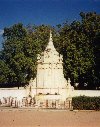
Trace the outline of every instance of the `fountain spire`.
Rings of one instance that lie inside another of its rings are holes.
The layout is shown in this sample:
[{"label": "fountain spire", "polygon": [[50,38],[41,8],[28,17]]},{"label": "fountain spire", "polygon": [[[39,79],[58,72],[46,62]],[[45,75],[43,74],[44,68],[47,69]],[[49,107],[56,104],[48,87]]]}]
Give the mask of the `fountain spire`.
[{"label": "fountain spire", "polygon": [[49,42],[46,49],[56,50],[55,49],[53,43],[52,35],[52,31],[50,30]]},{"label": "fountain spire", "polygon": [[50,34],[49,43],[52,42],[53,42],[52,35],[52,33],[50,29]]}]

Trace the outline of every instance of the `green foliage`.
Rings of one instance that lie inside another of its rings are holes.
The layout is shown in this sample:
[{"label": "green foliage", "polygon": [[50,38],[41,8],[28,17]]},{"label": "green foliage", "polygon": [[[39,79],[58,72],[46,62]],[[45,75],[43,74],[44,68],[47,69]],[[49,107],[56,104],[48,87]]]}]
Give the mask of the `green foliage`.
[{"label": "green foliage", "polygon": [[[48,42],[50,29],[52,29],[50,26],[42,25],[38,26],[28,26],[27,29],[28,32],[30,37],[36,44],[35,45],[35,49],[38,45],[38,49],[34,52],[36,53],[39,53],[45,50],[46,46]],[[30,30],[31,28],[31,32]]]},{"label": "green foliage", "polygon": [[13,81],[13,78],[15,78],[15,74],[14,73],[4,61],[0,60],[0,83],[8,83],[10,81],[8,80]]},{"label": "green foliage", "polygon": [[[41,53],[45,48],[48,41],[49,29],[50,29],[49,26],[41,25],[42,26],[37,26],[32,28],[32,32],[28,27],[23,27],[23,25],[19,23],[14,25],[9,28],[5,28],[4,31],[3,37],[4,37],[3,49],[0,54],[0,60],[4,62],[4,66],[2,62],[1,64],[3,65],[0,65],[5,67],[3,69],[1,66],[1,72],[0,83],[15,83],[13,84],[19,83],[17,84],[28,83],[30,79],[30,78],[34,78],[36,74],[36,70],[37,62],[36,64],[37,58],[37,54]],[[4,73],[5,72],[7,73]],[[12,76],[13,75],[15,76]]]},{"label": "green foliage", "polygon": [[26,32],[25,28],[24,28],[22,23],[17,23],[19,24],[16,24],[10,27],[11,28],[6,28],[5,26],[3,36],[5,40],[21,40],[26,36],[27,32]]},{"label": "green foliage", "polygon": [[100,82],[100,66],[99,68],[100,62],[100,56],[99,58],[100,50],[100,15],[95,12],[91,13],[91,12],[89,13],[80,13],[80,14],[82,18],[82,31],[88,39],[93,50],[94,59],[94,63],[92,76],[93,74],[92,79],[93,79],[92,82],[93,83],[95,87],[99,87],[100,85],[99,86]]},{"label": "green foliage", "polygon": [[[99,39],[100,35],[99,36],[100,28],[100,16],[95,13],[85,13],[81,12],[80,14],[82,19],[81,21],[74,21],[70,24],[67,23],[67,22],[62,25],[57,29],[59,34],[58,35],[56,40],[58,41],[57,47],[59,52],[62,54],[63,54],[64,60],[64,73],[66,78],[70,77],[71,79],[72,85],[74,85],[77,81],[79,84],[78,89],[85,89],[84,85],[86,82],[87,86],[86,89],[95,89],[97,85],[98,84],[100,84],[100,78],[99,61],[100,63],[99,57],[100,47],[99,43]],[[99,87],[99,85],[97,86]],[[98,35],[98,38],[97,36]],[[97,81],[97,84],[96,83]]]},{"label": "green foliage", "polygon": [[[70,25],[66,22],[62,24],[59,24],[55,27],[48,26],[46,25],[42,25],[38,26],[34,25],[33,26],[29,25],[26,27],[22,25],[24,24],[19,23],[12,26],[8,28],[4,28],[4,33],[3,35],[4,39],[3,44],[3,48],[0,52],[0,83],[28,83],[30,79],[30,78],[34,78],[36,76],[37,58],[37,54],[39,54],[44,51],[47,45],[49,38],[49,33],[51,28],[53,35],[54,44],[58,52],[62,54],[63,55],[63,59],[64,73],[66,79],[70,78],[71,79],[71,83],[74,87],[75,83],[79,83],[77,89],[99,89],[100,85],[100,56],[99,58],[100,50],[100,15],[99,15],[94,12],[86,13],[80,12],[81,20],[79,21],[73,21]],[[87,83],[87,86],[83,85]]]},{"label": "green foliage", "polygon": [[72,100],[72,105],[74,110],[100,110],[100,97],[91,97],[82,96],[78,97],[73,97]]}]

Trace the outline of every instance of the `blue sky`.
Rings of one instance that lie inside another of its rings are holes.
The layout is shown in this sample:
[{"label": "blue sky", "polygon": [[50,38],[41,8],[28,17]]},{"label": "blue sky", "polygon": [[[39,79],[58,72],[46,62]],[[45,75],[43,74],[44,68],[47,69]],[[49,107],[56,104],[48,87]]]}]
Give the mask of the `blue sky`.
[{"label": "blue sky", "polygon": [[[81,11],[85,12],[96,11],[99,15],[100,13],[100,0],[0,0],[0,35],[1,37],[4,27],[8,27],[16,23],[21,22],[25,25],[30,24],[38,24],[36,25],[45,24],[49,24],[53,26],[58,25],[56,24],[62,23],[67,20],[68,21],[70,22],[74,20],[79,20],[80,18],[79,14]],[[1,44],[2,38],[0,37],[0,47],[1,49]]]}]

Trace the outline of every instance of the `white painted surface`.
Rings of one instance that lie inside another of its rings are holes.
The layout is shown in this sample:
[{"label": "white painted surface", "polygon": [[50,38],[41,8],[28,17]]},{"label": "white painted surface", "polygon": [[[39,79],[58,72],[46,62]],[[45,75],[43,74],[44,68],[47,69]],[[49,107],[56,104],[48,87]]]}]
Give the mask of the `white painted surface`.
[{"label": "white painted surface", "polygon": [[100,90],[73,90],[75,91],[71,92],[70,96],[74,97],[77,96],[90,96],[91,97],[100,96]]},{"label": "white painted surface", "polygon": [[22,100],[22,98],[27,96],[26,90],[23,88],[24,89],[11,88],[2,88],[4,89],[0,89],[0,98],[1,100],[4,96],[5,98],[8,97],[14,97],[12,98],[17,97],[18,100]]},{"label": "white painted surface", "polygon": [[[58,53],[55,48],[53,44],[52,34],[50,33],[49,43],[48,44],[45,50],[40,54],[42,55],[38,55],[37,68],[37,75],[35,79],[34,80],[30,80],[29,86],[28,86],[30,90],[30,86],[32,88],[32,92],[31,95],[34,96],[36,95],[36,90],[38,95],[38,93],[42,93],[43,95],[47,95],[45,94],[49,93],[53,96],[56,93],[60,95],[59,97],[60,97],[59,99],[67,100],[65,99],[69,96],[69,92],[72,91],[73,88],[70,83],[70,79],[68,79],[68,81],[64,78],[63,67],[63,56]],[[48,98],[50,98],[49,95]]]},{"label": "white painted surface", "polygon": [[[81,96],[88,96],[93,97],[100,96],[100,90],[73,90],[72,92],[68,93],[69,91],[66,89],[67,90],[63,89],[61,90],[60,88],[61,92],[60,90],[61,95],[39,95],[39,98],[42,98],[40,97],[47,99],[51,99],[49,98],[54,99],[54,98],[57,99],[65,100],[66,97],[70,97]],[[14,97],[12,98],[17,97],[18,100],[22,100],[23,97],[27,97],[29,93],[25,90],[27,89],[17,89],[13,88],[11,89],[8,88],[4,89],[0,89],[0,99],[3,99],[4,96],[5,98],[8,97]],[[36,89],[32,89],[32,94],[34,95],[35,94],[36,96]],[[41,92],[41,89],[39,89],[39,92]],[[48,92],[50,93],[49,89]],[[45,93],[47,91],[46,89]],[[55,90],[54,91],[55,93]]]},{"label": "white painted surface", "polygon": [[60,97],[61,99],[61,96],[59,95],[38,95],[40,96],[36,96],[36,100],[59,100]]},{"label": "white painted surface", "polygon": [[52,35],[50,32],[50,37],[49,42],[44,52],[41,53],[41,55],[38,55],[37,68],[37,74],[36,79],[32,81],[31,79],[30,84],[33,88],[37,86],[37,88],[59,88],[57,87],[62,88],[66,88],[68,83],[66,79],[64,78],[62,60],[63,62],[63,58],[62,55],[59,54],[56,50],[53,44]]}]

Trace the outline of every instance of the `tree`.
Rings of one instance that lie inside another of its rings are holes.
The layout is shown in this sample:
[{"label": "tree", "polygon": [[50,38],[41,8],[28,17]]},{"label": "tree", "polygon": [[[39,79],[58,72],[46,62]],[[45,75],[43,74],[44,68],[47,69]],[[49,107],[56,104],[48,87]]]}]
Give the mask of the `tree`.
[{"label": "tree", "polygon": [[[32,78],[34,78],[36,74],[37,58],[37,54],[41,53],[45,48],[46,46],[49,33],[49,26],[42,25],[40,26],[33,27],[34,29],[33,28],[30,32],[28,27],[25,28],[22,24],[18,23],[20,24],[16,24],[8,28],[6,28],[5,27],[3,36],[4,38],[3,49],[0,57],[3,62],[4,60],[5,65],[7,65],[7,66],[14,75],[13,79],[11,80],[12,76],[11,78],[9,74],[9,71],[7,74],[8,76],[4,77],[7,78],[5,81],[16,84],[28,83],[28,81]],[[3,81],[2,82],[3,84]]]},{"label": "tree", "polygon": [[[11,69],[9,67],[4,61],[0,60],[0,84],[3,83],[8,83],[10,81],[8,80],[13,81],[14,81],[15,77],[15,75],[13,71],[11,71]],[[13,80],[13,78],[14,78],[14,79]]]},{"label": "tree", "polygon": [[18,83],[18,84],[27,82],[27,73],[29,77],[28,71],[32,71],[33,67],[34,63],[31,59],[26,56],[25,57],[24,51],[25,39],[27,36],[27,31],[23,26],[23,25],[19,23],[14,25],[9,28],[5,28],[4,31],[3,38],[4,36],[4,41],[2,55],[1,60],[2,60],[7,64],[10,69],[14,74],[15,75],[13,80],[10,80],[11,78],[9,75],[8,79],[9,77],[9,83]]},{"label": "tree", "polygon": [[65,23],[62,27],[60,27],[58,38],[59,46],[59,51],[63,54],[64,60],[64,73],[66,78],[70,77],[71,79],[72,85],[74,85],[77,81],[79,84],[78,88],[80,89],[84,89],[85,88],[84,86],[85,82],[88,86],[89,89],[89,85],[91,89],[96,87],[95,86],[93,83],[94,77],[94,55],[93,50],[94,52],[93,45],[91,43],[90,38],[88,34],[89,33],[86,33],[84,29],[88,28],[84,25],[83,20],[82,18],[82,21],[74,21],[70,24]]},{"label": "tree", "polygon": [[[98,88],[100,87],[99,83],[100,85],[100,69],[99,64],[100,66],[100,60],[99,56],[100,52],[100,40],[99,42],[100,38],[100,15],[95,12],[84,13],[82,12],[81,11],[80,15],[82,18],[82,31],[89,40],[92,50],[93,48],[94,62],[93,71],[91,80],[91,84],[94,84],[95,89],[96,87]],[[91,88],[91,85],[89,85],[89,88]]]}]

